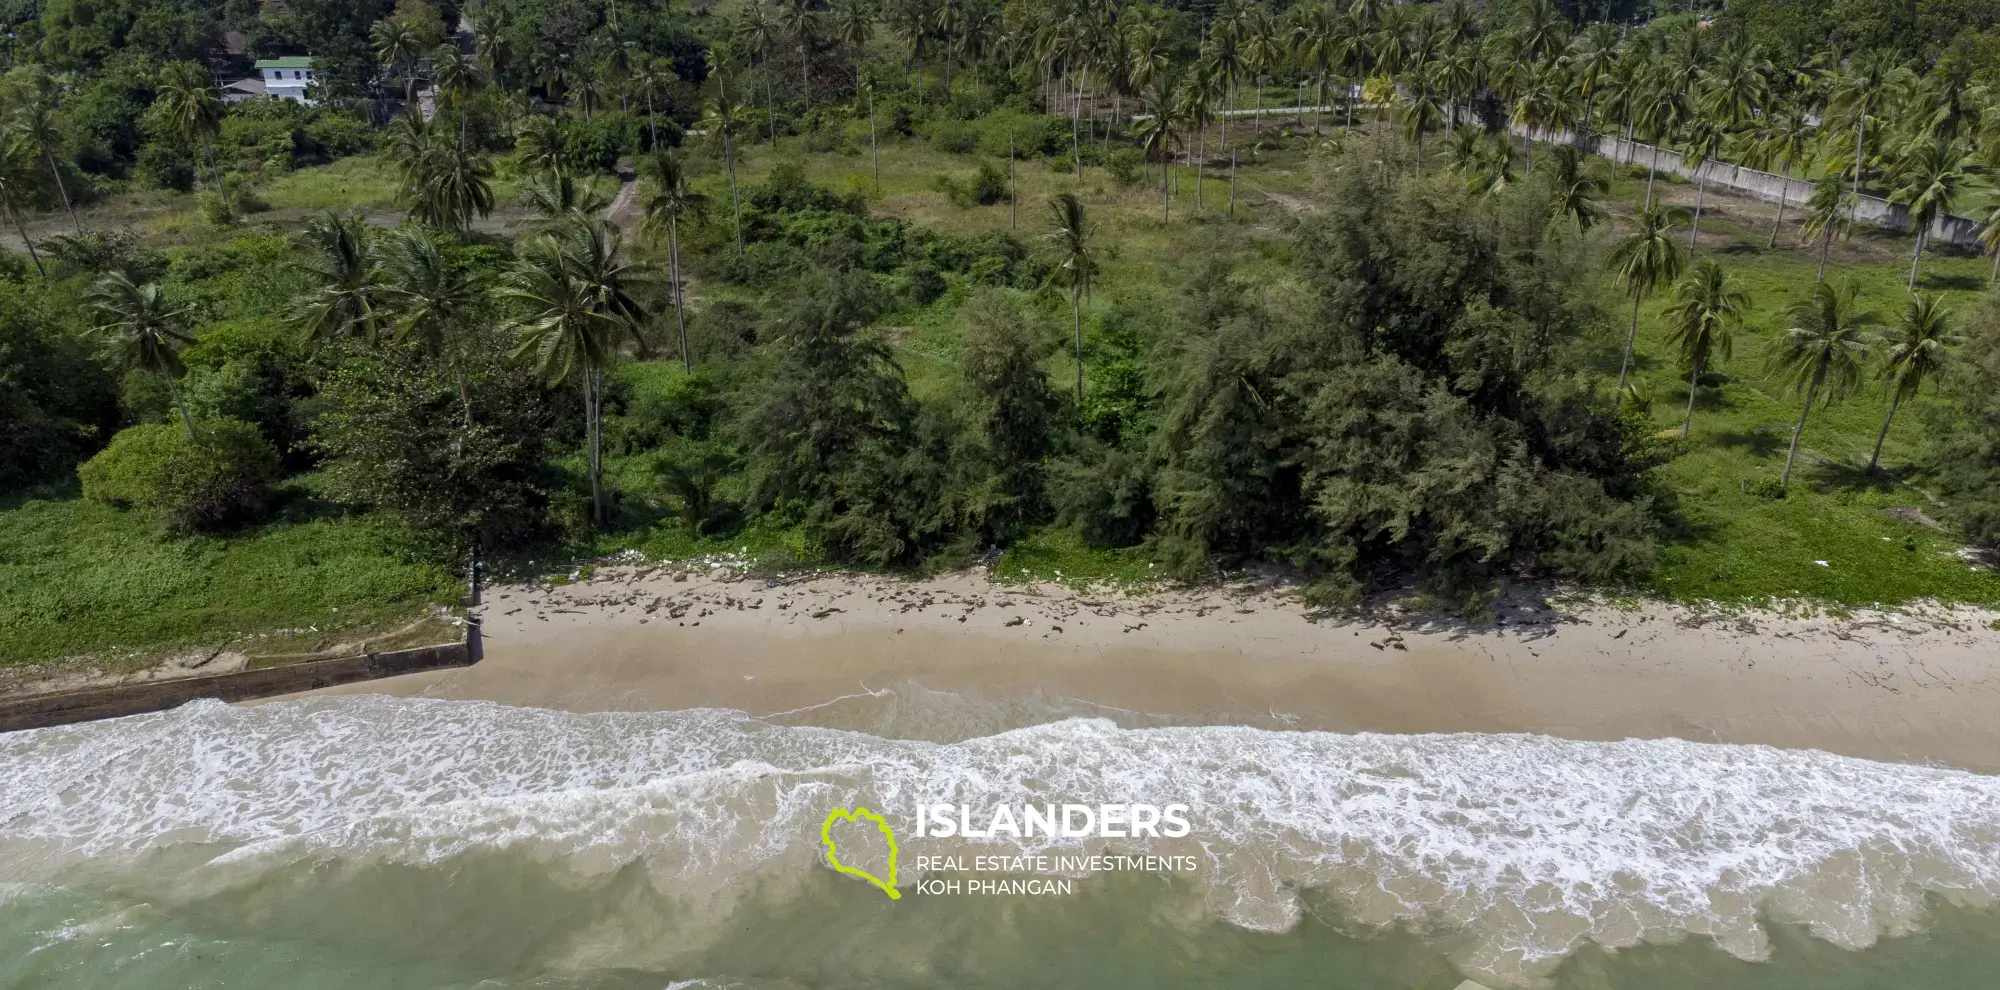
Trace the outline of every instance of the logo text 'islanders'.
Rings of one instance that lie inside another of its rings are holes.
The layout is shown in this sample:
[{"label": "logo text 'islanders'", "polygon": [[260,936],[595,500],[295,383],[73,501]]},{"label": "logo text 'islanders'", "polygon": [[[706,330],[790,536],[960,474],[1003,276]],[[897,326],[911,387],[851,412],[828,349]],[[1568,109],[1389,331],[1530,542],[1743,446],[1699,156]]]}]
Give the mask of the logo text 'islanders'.
[{"label": "logo text 'islanders'", "polygon": [[1054,805],[994,806],[991,811],[977,814],[967,805],[933,804],[918,806],[915,836],[941,838],[983,838],[995,836],[1065,838],[1103,837],[1118,838],[1184,837],[1190,833],[1186,804],[1170,804],[1163,807],[1148,804]]}]

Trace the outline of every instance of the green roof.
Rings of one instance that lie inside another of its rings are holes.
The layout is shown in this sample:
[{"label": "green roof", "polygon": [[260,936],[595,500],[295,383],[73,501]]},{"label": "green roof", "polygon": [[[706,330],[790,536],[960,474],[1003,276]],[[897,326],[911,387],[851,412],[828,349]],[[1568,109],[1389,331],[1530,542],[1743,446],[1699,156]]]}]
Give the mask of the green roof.
[{"label": "green roof", "polygon": [[303,69],[310,68],[312,60],[310,56],[287,56],[279,58],[258,60],[253,65],[258,69]]}]

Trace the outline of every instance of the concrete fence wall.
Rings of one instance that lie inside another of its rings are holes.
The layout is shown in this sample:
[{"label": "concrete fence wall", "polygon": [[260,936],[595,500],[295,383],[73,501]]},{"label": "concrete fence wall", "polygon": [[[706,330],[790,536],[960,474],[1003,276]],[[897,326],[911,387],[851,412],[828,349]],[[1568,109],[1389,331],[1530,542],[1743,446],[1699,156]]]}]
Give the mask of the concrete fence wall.
[{"label": "concrete fence wall", "polygon": [[[1701,166],[1708,185],[1777,205],[1782,195],[1789,211],[1802,205],[1812,194],[1813,182],[1716,161],[1708,161]],[[1564,130],[1541,129],[1534,134],[1537,142],[1569,144],[1609,160],[1645,167],[1653,161],[1654,146],[1601,134],[1586,140]],[[1906,208],[1878,197],[1862,195],[1856,210],[1857,220],[1904,234],[1910,230],[1910,221]],[[1933,221],[1931,240],[1978,250],[1979,221],[1953,215],[1942,215]],[[1694,181],[1700,177],[1679,152],[1663,148],[1658,149],[1658,170]],[[1514,124],[1511,131],[1525,138],[1528,129]]]},{"label": "concrete fence wall", "polygon": [[291,693],[433,669],[469,665],[478,659],[478,625],[472,624],[465,642],[444,644],[205,676],[161,680],[23,697],[0,701],[0,732],[36,728],[164,710],[206,697],[232,702]]}]

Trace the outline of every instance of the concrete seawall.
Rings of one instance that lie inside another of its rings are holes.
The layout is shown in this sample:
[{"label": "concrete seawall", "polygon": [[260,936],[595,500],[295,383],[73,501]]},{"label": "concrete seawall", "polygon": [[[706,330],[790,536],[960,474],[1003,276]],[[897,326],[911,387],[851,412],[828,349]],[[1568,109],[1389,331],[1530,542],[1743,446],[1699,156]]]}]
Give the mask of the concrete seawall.
[{"label": "concrete seawall", "polygon": [[37,728],[165,710],[205,697],[232,702],[292,693],[446,667],[467,666],[479,660],[478,626],[470,626],[466,641],[211,675],[102,687],[0,700],[0,732]]}]

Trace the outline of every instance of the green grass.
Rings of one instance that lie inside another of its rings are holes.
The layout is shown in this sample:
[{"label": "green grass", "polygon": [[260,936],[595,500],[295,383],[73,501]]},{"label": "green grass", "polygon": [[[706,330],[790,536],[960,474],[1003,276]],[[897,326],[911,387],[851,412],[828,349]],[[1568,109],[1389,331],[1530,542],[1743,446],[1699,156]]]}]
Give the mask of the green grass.
[{"label": "green grass", "polygon": [[1045,527],[1010,546],[990,570],[993,578],[1004,583],[1019,584],[1042,581],[1052,581],[1080,590],[1111,586],[1126,590],[1136,590],[1156,582],[1156,570],[1139,549],[1109,550],[1087,546],[1073,531]]},{"label": "green grass", "polygon": [[443,569],[405,557],[382,522],[348,516],[273,523],[235,535],[167,537],[150,517],[72,498],[11,501],[0,514],[0,665],[91,655],[159,651],[192,644],[217,644],[260,632],[317,627],[322,632],[406,621],[460,593],[455,579]]}]

